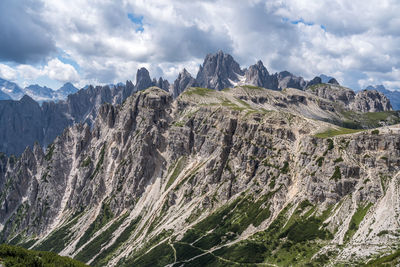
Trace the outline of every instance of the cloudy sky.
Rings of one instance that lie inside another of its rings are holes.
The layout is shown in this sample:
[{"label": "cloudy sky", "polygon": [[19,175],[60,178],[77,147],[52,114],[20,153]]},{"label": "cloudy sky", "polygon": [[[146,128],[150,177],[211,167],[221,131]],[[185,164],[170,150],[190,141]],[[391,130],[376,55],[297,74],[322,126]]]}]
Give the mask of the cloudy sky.
[{"label": "cloudy sky", "polygon": [[216,0],[190,0],[58,0],[0,0],[0,77],[16,82],[22,86],[33,83],[57,88],[69,80],[76,85],[114,83],[127,80],[134,80],[137,68],[144,66],[149,69],[151,76],[162,76],[170,81],[174,80],[181,69],[185,67],[195,76],[206,54],[222,50],[233,55],[242,67],[247,67],[261,59],[270,72],[286,70],[309,79],[322,73],[336,77],[339,82],[353,89],[359,89],[371,84],[382,84],[391,89],[400,89],[400,0],[334,0],[330,1],[310,0]]}]

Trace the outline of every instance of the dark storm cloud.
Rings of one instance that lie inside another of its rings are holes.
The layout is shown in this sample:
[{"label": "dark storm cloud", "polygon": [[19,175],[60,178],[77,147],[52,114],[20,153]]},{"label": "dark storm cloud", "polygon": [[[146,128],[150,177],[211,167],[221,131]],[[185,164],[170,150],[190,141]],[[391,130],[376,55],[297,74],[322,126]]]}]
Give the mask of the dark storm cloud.
[{"label": "dark storm cloud", "polygon": [[51,35],[50,35],[47,27],[38,14],[38,12],[42,5],[39,1],[27,0],[21,0],[17,1],[13,0],[0,0],[0,61],[11,61],[19,63],[34,62],[42,60],[51,53],[55,51],[55,43]]}]

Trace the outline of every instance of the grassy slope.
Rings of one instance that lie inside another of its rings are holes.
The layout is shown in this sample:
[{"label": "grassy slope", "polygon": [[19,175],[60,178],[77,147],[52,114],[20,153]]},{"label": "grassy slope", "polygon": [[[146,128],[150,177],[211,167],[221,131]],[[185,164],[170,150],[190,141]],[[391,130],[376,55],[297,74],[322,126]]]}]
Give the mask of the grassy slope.
[{"label": "grassy slope", "polygon": [[74,267],[79,267],[88,266],[80,262],[67,257],[63,257],[56,254],[57,253],[49,252],[37,251],[29,250],[19,247],[2,244],[0,247],[0,262],[7,267],[10,266],[22,266],[20,267],[30,266],[63,267],[63,266]]}]

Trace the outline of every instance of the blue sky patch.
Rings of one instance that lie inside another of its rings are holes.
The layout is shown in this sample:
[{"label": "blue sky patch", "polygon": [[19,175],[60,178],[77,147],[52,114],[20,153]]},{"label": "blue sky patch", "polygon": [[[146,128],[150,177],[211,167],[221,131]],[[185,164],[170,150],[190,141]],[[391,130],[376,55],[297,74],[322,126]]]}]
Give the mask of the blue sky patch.
[{"label": "blue sky patch", "polygon": [[131,21],[132,22],[136,25],[137,29],[136,27],[136,32],[142,32],[144,31],[143,24],[143,16],[138,16],[132,13],[128,13],[128,17]]}]

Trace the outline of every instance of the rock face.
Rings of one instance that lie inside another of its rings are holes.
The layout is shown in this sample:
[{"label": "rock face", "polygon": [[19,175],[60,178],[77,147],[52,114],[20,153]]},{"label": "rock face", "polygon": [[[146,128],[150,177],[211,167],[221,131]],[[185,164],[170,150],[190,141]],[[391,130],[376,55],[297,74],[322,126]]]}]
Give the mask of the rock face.
[{"label": "rock face", "polygon": [[[225,264],[265,263],[278,265],[335,264],[351,264],[353,260],[365,261],[372,255],[379,255],[398,245],[400,176],[400,143],[398,126],[380,128],[378,132],[369,130],[340,136],[340,128],[316,116],[335,116],[337,103],[300,90],[288,89],[284,92],[244,87],[221,91],[197,88],[188,89],[176,99],[163,90],[154,87],[133,94],[121,105],[104,104],[100,107],[93,127],[78,123],[66,129],[43,154],[39,147],[25,150],[20,159],[0,156],[0,221],[3,241],[40,250],[49,250],[87,262],[92,266],[157,266],[191,264],[214,266]],[[318,131],[325,134],[318,137],[314,136]],[[331,138],[321,138],[331,133]]]},{"label": "rock face", "polygon": [[335,78],[331,78],[327,83],[335,85],[340,85],[336,79]]},{"label": "rock face", "polygon": [[346,109],[354,111],[363,112],[377,112],[388,111],[392,110],[392,108],[389,100],[384,94],[379,92],[375,90],[365,90],[361,91],[356,94],[353,90],[340,86],[334,83],[328,84],[317,84],[317,85],[308,87],[307,91],[316,95],[322,98],[327,99],[334,102],[340,102],[345,104]]},{"label": "rock face", "polygon": [[17,101],[10,100],[0,101],[0,123],[1,127],[0,144],[0,151],[7,153],[11,152],[14,153],[22,153],[25,149],[27,144],[34,144],[34,141],[43,140],[44,136],[44,132],[43,130],[45,122],[41,108],[38,103],[28,96],[24,96],[21,100]]},{"label": "rock face", "polygon": [[153,83],[150,77],[148,70],[145,68],[141,68],[139,69],[138,69],[136,77],[136,88],[135,86],[136,91],[144,90],[145,89],[152,86]]},{"label": "rock face", "polygon": [[394,110],[400,110],[400,92],[396,90],[397,91],[392,91],[388,90],[382,85],[377,85],[373,86],[369,86],[364,90],[377,90],[377,91],[382,93],[389,99],[392,106]]},{"label": "rock face", "polygon": [[310,81],[307,83],[307,87],[309,87],[315,85],[320,84],[322,83],[322,79],[319,77],[317,76],[315,77]]},{"label": "rock face", "polygon": [[279,87],[280,89],[289,88],[304,89],[307,84],[302,77],[299,77],[295,76],[289,72],[287,71],[283,71],[278,74]]},{"label": "rock face", "polygon": [[197,84],[201,87],[214,89],[219,90],[230,87],[239,81],[239,77],[244,75],[244,74],[239,65],[233,58],[230,54],[224,54],[221,50],[215,54],[208,54],[205,59],[203,65],[201,65],[197,75],[196,80]]},{"label": "rock face", "polygon": [[356,94],[354,101],[355,102],[351,104],[353,110],[357,110],[363,112],[374,112],[387,111],[392,110],[392,107],[388,98],[382,93],[375,90],[362,90]]},{"label": "rock face", "polygon": [[11,99],[18,100],[22,98],[24,94],[22,90],[17,84],[0,78],[0,92],[1,90],[3,94],[8,95]]},{"label": "rock face", "polygon": [[[19,101],[0,101],[0,109],[4,111],[0,115],[0,151],[9,155],[11,154],[20,155],[28,145],[32,146],[36,140],[41,146],[46,147],[53,142],[56,136],[60,135],[66,127],[78,122],[86,123],[92,125],[97,115],[99,107],[104,103],[120,104],[128,97],[138,90],[142,90],[154,85],[160,86],[167,92],[169,89],[169,83],[161,78],[154,84],[151,80],[148,71],[144,68],[137,71],[136,86],[129,80],[126,85],[108,86],[90,86],[75,93],[69,95],[65,101],[51,102],[43,102],[41,106],[37,103],[27,96]],[[67,85],[65,89],[67,92],[74,89]],[[31,87],[31,90],[35,89],[37,87]]]},{"label": "rock face", "polygon": [[279,88],[279,82],[276,75],[270,75],[268,71],[263,64],[262,61],[258,61],[256,64],[251,66],[246,70],[245,75],[245,79],[244,84],[247,84],[274,90],[278,90]]},{"label": "rock face", "polygon": [[196,81],[186,69],[183,69],[183,71],[179,73],[179,74],[177,78],[174,82],[172,89],[172,93],[174,98],[178,97],[184,90],[190,87],[194,87],[198,85],[197,84]]}]

